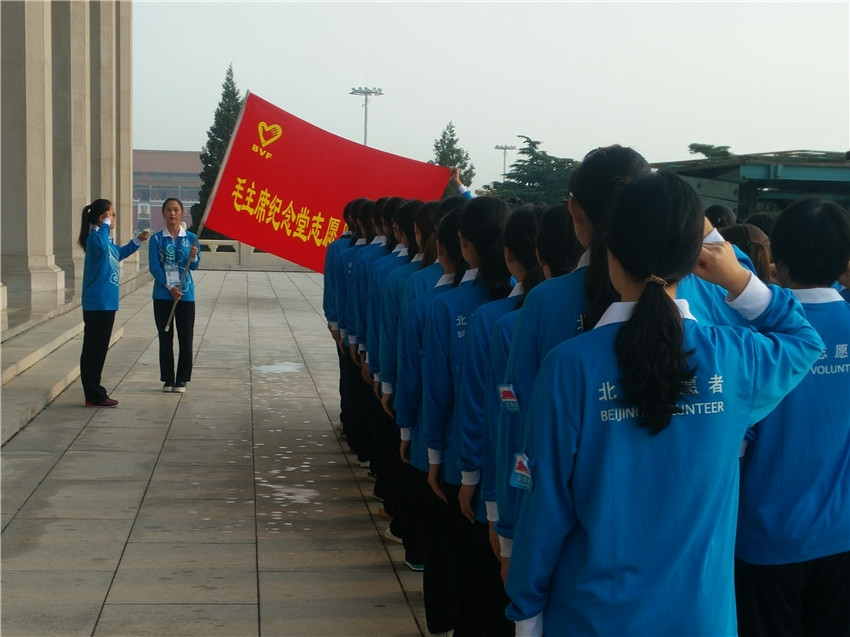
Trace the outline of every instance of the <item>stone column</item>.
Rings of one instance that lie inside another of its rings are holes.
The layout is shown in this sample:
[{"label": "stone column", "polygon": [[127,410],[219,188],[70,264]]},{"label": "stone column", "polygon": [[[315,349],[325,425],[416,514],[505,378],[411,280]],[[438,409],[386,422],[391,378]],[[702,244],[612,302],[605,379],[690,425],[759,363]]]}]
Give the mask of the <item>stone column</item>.
[{"label": "stone column", "polygon": [[[123,222],[119,224],[118,241],[122,244],[126,243],[134,236],[136,223],[133,217],[133,163],[132,140],[132,2],[116,2],[116,41],[115,45],[117,110],[116,111],[116,189],[115,200],[116,210]],[[147,267],[146,253],[144,248],[122,262],[122,274],[131,275],[138,272],[140,267]],[[145,255],[145,260],[141,260],[139,255]]]},{"label": "stone column", "polygon": [[78,292],[81,285],[84,253],[78,242],[82,210],[91,200],[90,105],[89,0],[54,1],[52,6],[53,54],[53,96],[54,240],[57,264],[65,270],[67,287],[73,285]]},{"label": "stone column", "polygon": [[2,26],[2,131],[0,165],[2,185],[2,265],[4,282],[10,286],[10,292],[30,291],[34,303],[47,302],[46,296],[64,296],[64,272],[56,266],[53,251],[53,222],[52,107],[51,10],[50,3],[3,1],[0,19]]},{"label": "stone column", "polygon": [[[115,45],[116,35],[115,1],[107,0],[93,0],[90,4],[91,59],[90,57],[91,89],[91,199],[106,198],[115,203],[116,195],[116,133]],[[119,228],[122,224],[122,211],[116,208],[117,219],[116,236]]]}]

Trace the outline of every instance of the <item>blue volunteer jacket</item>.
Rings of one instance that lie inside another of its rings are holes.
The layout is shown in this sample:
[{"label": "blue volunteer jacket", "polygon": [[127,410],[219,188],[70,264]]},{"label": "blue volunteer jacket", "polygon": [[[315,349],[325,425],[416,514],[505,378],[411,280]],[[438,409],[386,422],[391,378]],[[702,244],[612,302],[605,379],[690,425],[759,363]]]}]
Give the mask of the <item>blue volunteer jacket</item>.
[{"label": "blue volunteer jacket", "polygon": [[183,294],[180,301],[195,302],[195,288],[191,271],[198,269],[201,259],[201,254],[199,250],[194,260],[189,262],[190,251],[196,240],[196,235],[181,228],[177,240],[173,240],[170,234],[165,229],[152,235],[149,244],[149,270],[154,279],[152,299],[173,301],[173,298],[167,286],[166,269],[170,266],[177,266],[177,276],[182,277],[188,262],[190,271],[186,276],[181,290]]},{"label": "blue volunteer jacket", "polygon": [[98,227],[93,226],[86,240],[86,244],[81,299],[83,311],[117,311],[119,306],[119,262],[137,251],[141,242],[135,237],[124,246],[118,247],[112,241],[110,235],[110,224],[103,223]]},{"label": "blue volunteer jacket", "polygon": [[684,350],[694,350],[691,360],[697,369],[694,390],[686,396],[668,428],[654,436],[637,424],[635,409],[620,402],[621,391],[614,341],[633,304],[614,303],[594,330],[560,344],[544,360],[527,407],[533,425],[524,444],[525,458],[515,463],[514,478],[524,485],[506,588],[511,601],[508,617],[534,627],[549,635],[735,635],[737,631],[733,573],[738,484],[738,451],[747,427],[767,415],[801,379],[824,347],[796,300],[784,290],[772,286],[766,305],[749,303],[755,290],[769,291],[755,276],[734,303],[766,308],[753,318],[761,333],[746,328],[704,327],[691,318],[686,302],[677,301],[683,314]]},{"label": "blue volunteer jacket", "polygon": [[751,429],[741,469],[741,485],[736,556],[746,562],[756,564],[785,564],[801,562],[850,551],[850,352],[850,307],[833,288],[791,290],[792,294],[802,303],[806,317],[826,344],[820,357],[810,368],[800,384],[763,420]]}]

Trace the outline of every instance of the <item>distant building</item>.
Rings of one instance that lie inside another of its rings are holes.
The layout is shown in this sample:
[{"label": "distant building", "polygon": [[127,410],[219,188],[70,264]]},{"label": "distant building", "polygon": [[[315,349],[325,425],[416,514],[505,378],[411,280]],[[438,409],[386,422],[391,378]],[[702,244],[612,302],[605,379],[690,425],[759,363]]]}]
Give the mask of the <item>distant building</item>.
[{"label": "distant building", "polygon": [[729,157],[668,162],[652,164],[654,168],[675,172],[696,189],[705,207],[715,203],[731,207],[740,221],[756,212],[779,212],[795,200],[806,197],[817,197],[835,202],[847,209],[850,205],[850,161],[845,153],[821,151],[784,151],[744,155],[733,155]]},{"label": "distant building", "polygon": [[190,212],[193,205],[199,202],[199,192],[201,185],[200,173],[202,169],[200,158],[200,151],[179,151],[133,150],[133,227],[139,229],[149,228],[153,233],[164,227],[161,209],[166,198],[175,197],[181,200],[184,206],[184,221],[189,228],[192,222]]}]

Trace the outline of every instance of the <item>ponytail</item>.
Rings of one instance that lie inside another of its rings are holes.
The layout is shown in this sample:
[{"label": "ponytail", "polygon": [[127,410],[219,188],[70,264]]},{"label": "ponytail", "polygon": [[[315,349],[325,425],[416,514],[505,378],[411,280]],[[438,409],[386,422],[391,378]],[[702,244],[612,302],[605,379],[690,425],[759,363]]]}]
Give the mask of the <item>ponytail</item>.
[{"label": "ponytail", "polygon": [[640,425],[649,429],[651,434],[656,434],[664,430],[677,410],[686,385],[695,375],[696,369],[689,366],[687,357],[694,352],[683,352],[684,335],[681,316],[678,309],[661,284],[648,281],[634,309],[632,316],[618,331],[615,346],[620,374],[620,382],[625,394],[621,398],[625,403],[638,407]]},{"label": "ponytail", "polygon": [[83,250],[86,251],[87,239],[91,231],[91,225],[97,225],[102,215],[107,212],[112,204],[109,200],[103,199],[96,199],[90,204],[84,207],[82,213],[81,227],[78,239],[78,243]]},{"label": "ponytail", "polygon": [[470,201],[463,209],[460,220],[460,232],[466,240],[470,242],[479,256],[479,268],[478,277],[488,289],[492,300],[506,297],[510,291],[510,273],[504,260],[503,227],[512,210],[503,200],[493,197],[479,197]]},{"label": "ponytail", "polygon": [[629,320],[619,328],[615,344],[624,402],[638,408],[639,424],[655,434],[665,430],[696,373],[687,360],[694,351],[683,351],[684,331],[679,310],[665,288],[692,272],[701,250],[704,217],[699,199],[693,189],[674,173],[659,172],[641,177],[623,186],[612,201],[606,230],[608,251],[619,263],[625,275],[644,286]]},{"label": "ponytail", "polygon": [[525,204],[513,212],[506,223],[504,234],[504,246],[523,267],[525,275],[521,282],[523,286],[523,294],[519,299],[516,305],[516,309],[521,307],[526,296],[535,286],[544,280],[544,272],[537,259],[537,239],[544,208],[541,204]]}]

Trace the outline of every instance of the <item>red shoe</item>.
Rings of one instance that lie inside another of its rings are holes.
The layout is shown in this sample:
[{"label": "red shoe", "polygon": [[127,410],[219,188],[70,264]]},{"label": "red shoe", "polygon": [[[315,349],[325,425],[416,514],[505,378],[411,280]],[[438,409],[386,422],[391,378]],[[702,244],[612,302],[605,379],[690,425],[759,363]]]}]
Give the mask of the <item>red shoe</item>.
[{"label": "red shoe", "polygon": [[85,402],[85,406],[90,407],[113,407],[117,405],[119,401],[109,398],[105,398],[101,403],[95,403],[88,401]]}]

